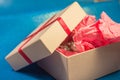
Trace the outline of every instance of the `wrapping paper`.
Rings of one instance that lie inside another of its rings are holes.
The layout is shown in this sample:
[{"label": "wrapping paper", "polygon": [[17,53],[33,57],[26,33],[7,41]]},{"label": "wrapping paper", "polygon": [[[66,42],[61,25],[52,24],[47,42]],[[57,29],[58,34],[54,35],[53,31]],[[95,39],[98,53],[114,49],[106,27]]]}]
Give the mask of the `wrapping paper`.
[{"label": "wrapping paper", "polygon": [[120,40],[120,24],[119,24],[115,22],[104,12],[102,12],[101,17],[99,20],[96,20],[95,16],[87,15],[77,26],[73,31],[70,36],[69,35],[66,39],[60,46],[57,50],[60,52],[61,52],[67,56],[69,56],[75,54],[80,53],[84,51],[96,48],[107,45],[112,43],[119,42]]}]

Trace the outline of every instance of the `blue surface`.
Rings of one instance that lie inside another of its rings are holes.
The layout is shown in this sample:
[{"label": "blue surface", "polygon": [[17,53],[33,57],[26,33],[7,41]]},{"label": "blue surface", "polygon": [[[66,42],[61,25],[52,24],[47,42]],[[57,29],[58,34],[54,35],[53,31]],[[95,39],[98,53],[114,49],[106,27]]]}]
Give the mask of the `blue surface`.
[{"label": "blue surface", "polygon": [[[34,64],[23,69],[17,72],[13,71],[9,65],[5,60],[4,57],[18,44],[34,29],[40,24],[48,18],[71,3],[75,0],[60,0],[58,3],[58,0],[52,0],[54,1],[48,0],[8,0],[0,0],[0,62],[0,80],[11,80],[15,79],[16,80],[56,80],[46,72],[40,68],[35,64]],[[87,13],[90,14],[97,16],[98,19],[100,14],[103,11],[107,12],[107,13],[111,18],[117,22],[120,22],[120,6],[118,2],[116,0],[109,2],[95,3],[90,0],[84,1],[86,0],[77,0],[82,6]],[[116,72],[111,74],[103,77],[97,80],[120,80],[120,71],[118,71]]]}]

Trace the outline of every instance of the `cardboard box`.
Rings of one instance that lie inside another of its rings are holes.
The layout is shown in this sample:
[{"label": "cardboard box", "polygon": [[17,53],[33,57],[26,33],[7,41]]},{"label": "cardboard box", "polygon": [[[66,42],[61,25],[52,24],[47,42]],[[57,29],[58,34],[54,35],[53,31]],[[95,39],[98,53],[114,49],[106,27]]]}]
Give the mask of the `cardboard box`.
[{"label": "cardboard box", "polygon": [[86,14],[83,10],[79,5],[77,2],[75,2],[60,12],[55,15],[43,24],[40,26],[35,30],[22,42],[9,54],[6,57],[6,59],[11,66],[12,66],[14,70],[18,70],[35,62],[52,54],[54,51],[62,42],[71,32],[77,25],[86,15]]},{"label": "cardboard box", "polygon": [[62,53],[60,53],[60,52],[56,50],[52,55],[43,59],[38,62],[38,65],[45,70],[50,74],[57,80],[94,80],[98,78],[111,73],[120,69],[120,43],[115,43],[113,44],[98,48],[89,50],[81,53],[75,54],[71,56],[66,56]]}]

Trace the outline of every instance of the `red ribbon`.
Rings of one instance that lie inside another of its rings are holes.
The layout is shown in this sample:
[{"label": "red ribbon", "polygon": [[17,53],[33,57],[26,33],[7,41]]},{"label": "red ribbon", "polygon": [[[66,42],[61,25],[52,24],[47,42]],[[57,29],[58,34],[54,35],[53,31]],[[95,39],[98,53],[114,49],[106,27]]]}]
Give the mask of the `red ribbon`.
[{"label": "red ribbon", "polygon": [[[44,25],[41,26],[40,29],[37,30],[36,32],[35,32],[26,38],[24,41],[24,43],[19,47],[18,51],[20,55],[24,58],[27,63],[32,64],[33,63],[32,60],[23,51],[22,49],[35,35],[37,35],[39,32],[46,28],[46,27],[48,27],[50,24],[54,23],[55,21],[58,21],[61,26],[63,28],[67,35],[69,35],[71,32],[67,25],[65,24],[64,20],[61,17],[59,17],[56,19],[55,20],[51,21],[54,18],[54,16],[48,20]],[[50,21],[51,21],[51,22]]]}]

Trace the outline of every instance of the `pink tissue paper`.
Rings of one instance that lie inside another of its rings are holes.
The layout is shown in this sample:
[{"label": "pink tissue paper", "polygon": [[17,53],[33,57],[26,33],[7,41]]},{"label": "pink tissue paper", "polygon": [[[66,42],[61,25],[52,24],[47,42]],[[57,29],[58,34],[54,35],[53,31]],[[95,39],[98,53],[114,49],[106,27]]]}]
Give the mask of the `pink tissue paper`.
[{"label": "pink tissue paper", "polygon": [[87,15],[76,27],[72,32],[60,46],[57,50],[64,54],[64,55],[69,56],[75,54],[80,53],[84,51],[96,48],[107,45],[112,43],[119,42],[120,40],[120,24],[119,24],[115,22],[104,12],[102,12],[101,17],[100,19],[96,20],[95,16]]}]

